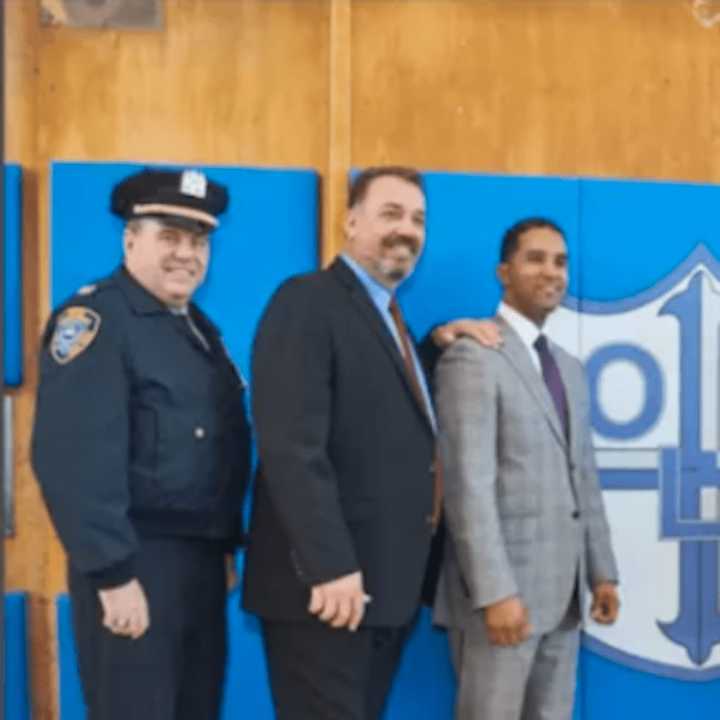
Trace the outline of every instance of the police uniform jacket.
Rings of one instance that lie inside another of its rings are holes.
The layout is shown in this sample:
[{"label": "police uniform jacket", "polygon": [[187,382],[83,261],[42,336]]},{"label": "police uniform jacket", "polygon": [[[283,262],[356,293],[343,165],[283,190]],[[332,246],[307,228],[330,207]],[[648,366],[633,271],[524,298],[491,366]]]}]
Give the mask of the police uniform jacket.
[{"label": "police uniform jacket", "polygon": [[250,434],[244,404],[243,383],[221,342],[219,331],[197,307],[190,304],[189,315],[209,345],[209,350],[193,332],[185,317],[174,314],[122,269],[71,299],[52,315],[42,341],[39,388],[32,448],[33,465],[54,523],[75,569],[88,575],[100,588],[120,584],[133,577],[133,558],[138,549],[138,536],[175,536],[219,541],[229,547],[239,538],[242,499],[248,475]]}]

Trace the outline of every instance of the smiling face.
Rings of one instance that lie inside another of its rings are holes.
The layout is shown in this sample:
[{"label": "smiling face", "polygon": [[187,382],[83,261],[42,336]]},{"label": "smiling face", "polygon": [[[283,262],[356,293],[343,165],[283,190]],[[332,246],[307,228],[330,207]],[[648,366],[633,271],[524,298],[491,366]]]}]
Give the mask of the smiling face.
[{"label": "smiling face", "polygon": [[567,259],[567,247],[562,234],[549,227],[534,227],[522,232],[518,239],[518,246],[510,256],[498,266],[498,276],[504,288],[504,301],[539,326],[542,326],[548,315],[559,305],[566,291],[568,279]]},{"label": "smiling face", "polygon": [[391,175],[383,175],[372,180],[364,196],[349,211],[345,226],[346,234],[345,251],[381,284],[392,289],[411,274],[421,254],[425,240],[425,197],[421,188],[405,179]]},{"label": "smiling face", "polygon": [[208,233],[193,232],[166,224],[162,220],[151,218],[128,222],[123,237],[126,268],[142,286],[166,305],[180,307],[187,305],[195,291],[205,278],[210,255]]}]

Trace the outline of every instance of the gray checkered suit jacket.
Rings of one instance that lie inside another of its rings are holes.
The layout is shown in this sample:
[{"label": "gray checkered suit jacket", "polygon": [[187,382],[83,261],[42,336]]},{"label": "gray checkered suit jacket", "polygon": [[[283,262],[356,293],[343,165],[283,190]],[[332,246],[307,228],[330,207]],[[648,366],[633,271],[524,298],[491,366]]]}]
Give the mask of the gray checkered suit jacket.
[{"label": "gray checkered suit jacket", "polygon": [[541,633],[551,630],[562,620],[572,593],[603,580],[617,580],[617,572],[594,461],[590,430],[588,389],[580,362],[556,345],[550,345],[563,379],[569,407],[570,437],[567,441],[551,398],[520,337],[499,317],[505,342],[500,350],[486,349],[468,338],[457,341],[443,354],[437,369],[437,408],[441,457],[444,464],[446,516],[449,530],[446,554],[436,601],[435,620],[449,627],[463,627],[473,611],[516,593],[528,607],[534,631]]}]

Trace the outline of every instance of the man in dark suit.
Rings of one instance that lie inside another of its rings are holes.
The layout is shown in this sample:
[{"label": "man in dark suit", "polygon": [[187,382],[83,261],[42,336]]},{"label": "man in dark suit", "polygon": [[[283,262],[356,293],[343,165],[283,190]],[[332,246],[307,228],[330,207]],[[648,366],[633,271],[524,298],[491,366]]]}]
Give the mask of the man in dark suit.
[{"label": "man in dark suit", "polygon": [[[380,714],[409,628],[418,609],[429,549],[438,517],[441,487],[435,468],[434,416],[425,377],[394,298],[396,287],[412,272],[425,242],[425,194],[419,174],[408,168],[369,168],[355,178],[350,191],[344,251],[328,269],[288,280],[273,296],[259,326],[253,357],[253,409],[260,460],[246,564],[244,606],[261,617],[273,699],[279,720],[375,720]],[[437,333],[443,340],[473,328],[461,323]]]}]

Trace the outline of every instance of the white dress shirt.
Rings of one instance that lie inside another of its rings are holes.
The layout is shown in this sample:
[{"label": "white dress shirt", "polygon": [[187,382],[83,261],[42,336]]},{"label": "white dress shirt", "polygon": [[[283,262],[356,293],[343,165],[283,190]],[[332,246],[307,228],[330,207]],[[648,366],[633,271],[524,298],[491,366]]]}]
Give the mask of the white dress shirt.
[{"label": "white dress shirt", "polygon": [[541,329],[534,323],[515,309],[503,302],[500,302],[497,312],[519,336],[523,344],[527,348],[531,361],[538,372],[542,375],[542,369],[539,356],[534,346],[535,342],[542,333]]}]

